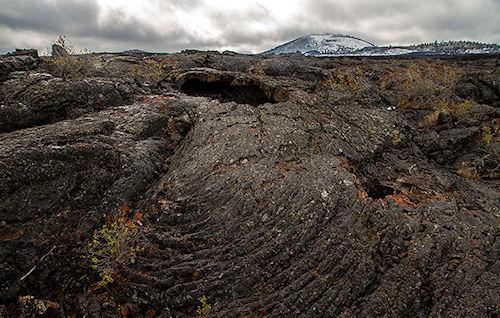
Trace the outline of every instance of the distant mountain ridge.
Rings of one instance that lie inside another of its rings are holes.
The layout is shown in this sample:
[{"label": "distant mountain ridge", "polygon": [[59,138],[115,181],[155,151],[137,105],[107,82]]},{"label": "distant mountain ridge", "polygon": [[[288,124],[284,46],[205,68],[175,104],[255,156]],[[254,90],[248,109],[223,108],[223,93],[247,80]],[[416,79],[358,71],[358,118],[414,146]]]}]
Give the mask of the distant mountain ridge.
[{"label": "distant mountain ridge", "polygon": [[378,46],[362,39],[347,35],[339,34],[313,34],[304,36],[278,46],[262,53],[263,55],[282,54],[300,53],[311,56],[385,56],[408,55],[463,55],[486,54],[500,54],[500,45],[496,44],[490,44],[468,41],[450,41],[429,43],[407,46]]},{"label": "distant mountain ridge", "polygon": [[137,55],[146,54],[150,54],[152,53],[139,49],[130,49],[128,50],[123,51],[120,53],[127,55]]}]

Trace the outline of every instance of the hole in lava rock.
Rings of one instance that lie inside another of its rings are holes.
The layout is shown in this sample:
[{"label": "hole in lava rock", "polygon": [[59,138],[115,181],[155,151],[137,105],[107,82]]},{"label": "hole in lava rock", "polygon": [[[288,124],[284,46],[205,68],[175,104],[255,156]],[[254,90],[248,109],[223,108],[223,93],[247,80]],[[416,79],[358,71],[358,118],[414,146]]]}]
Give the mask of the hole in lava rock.
[{"label": "hole in lava rock", "polygon": [[185,93],[194,96],[204,96],[220,100],[222,102],[228,102],[233,101],[240,104],[260,105],[266,103],[277,103],[269,97],[257,83],[233,84],[231,80],[224,80],[222,79],[214,81],[207,81],[194,78],[187,79],[182,85],[181,90]]},{"label": "hole in lava rock", "polygon": [[394,189],[390,187],[380,184],[380,183],[377,178],[373,180],[367,185],[366,189],[368,194],[371,198],[378,199],[384,198],[389,195],[394,194]]}]

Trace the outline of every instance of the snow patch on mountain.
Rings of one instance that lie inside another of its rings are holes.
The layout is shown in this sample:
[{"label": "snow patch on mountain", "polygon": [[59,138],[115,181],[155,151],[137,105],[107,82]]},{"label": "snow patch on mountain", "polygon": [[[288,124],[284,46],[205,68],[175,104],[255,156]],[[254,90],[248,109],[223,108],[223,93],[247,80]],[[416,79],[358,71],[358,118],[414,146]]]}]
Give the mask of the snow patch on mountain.
[{"label": "snow patch on mountain", "polygon": [[313,35],[304,36],[265,52],[262,54],[280,54],[295,53],[299,52],[308,55],[326,55],[343,54],[356,51],[366,47],[375,47],[372,43],[353,37],[347,35],[337,34],[311,34]]}]

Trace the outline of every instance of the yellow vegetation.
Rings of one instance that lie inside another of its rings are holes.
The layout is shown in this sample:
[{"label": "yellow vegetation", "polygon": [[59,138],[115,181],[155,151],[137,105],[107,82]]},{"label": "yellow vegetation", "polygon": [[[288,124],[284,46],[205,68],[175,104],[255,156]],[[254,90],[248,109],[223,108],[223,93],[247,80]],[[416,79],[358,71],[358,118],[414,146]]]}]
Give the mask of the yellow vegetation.
[{"label": "yellow vegetation", "polygon": [[456,103],[447,99],[440,99],[435,101],[434,100],[435,109],[428,114],[424,119],[425,124],[429,126],[435,125],[438,121],[440,116],[448,115],[450,114],[457,118],[463,118],[468,115],[473,104],[472,100],[465,100],[459,103]]},{"label": "yellow vegetation", "polygon": [[391,138],[393,145],[398,145],[402,140],[400,131],[396,129],[394,129],[391,133]]},{"label": "yellow vegetation", "polygon": [[142,64],[138,64],[133,67],[131,76],[136,77],[143,77],[154,82],[158,82],[163,80],[166,76],[167,72],[166,71],[166,62],[161,60],[157,60],[149,58]]},{"label": "yellow vegetation", "polygon": [[468,99],[461,102],[454,107],[453,112],[455,116],[460,118],[464,117],[468,115],[472,107],[473,103],[471,100]]},{"label": "yellow vegetation", "polygon": [[495,127],[485,126],[482,127],[482,140],[485,144],[496,143],[500,142],[500,127],[496,124]]},{"label": "yellow vegetation", "polygon": [[331,79],[327,80],[327,84],[329,85],[332,90],[336,91],[347,92],[345,91],[355,92],[360,90],[362,86],[362,80],[365,76],[360,68],[350,69],[338,70],[334,76]]},{"label": "yellow vegetation", "polygon": [[110,217],[104,226],[100,229],[94,231],[92,241],[88,244],[87,253],[87,258],[90,260],[92,268],[97,271],[101,279],[99,285],[104,285],[114,282],[118,274],[118,270],[121,266],[128,265],[135,262],[136,255],[145,249],[141,239],[140,220],[142,216],[142,212],[136,212],[133,219],[127,218],[128,206],[121,207],[119,215],[115,217]]},{"label": "yellow vegetation", "polygon": [[457,172],[460,176],[470,179],[476,180],[480,179],[480,175],[477,169],[470,162],[466,161],[461,163],[461,165]]},{"label": "yellow vegetation", "polygon": [[67,40],[65,36],[60,36],[56,42],[59,45],[69,54],[62,56],[53,56],[49,58],[49,66],[53,74],[59,77],[66,78],[81,78],[90,74],[95,68],[95,58],[91,55],[89,50],[84,49],[81,55],[75,55],[75,50],[73,45]]},{"label": "yellow vegetation", "polygon": [[437,96],[444,95],[456,84],[463,74],[463,70],[457,67],[451,67],[443,65],[420,65],[414,62],[404,64],[402,68],[393,70],[380,77],[379,84],[382,89],[397,92],[399,100],[395,101],[398,107],[404,108],[428,106],[428,102]]},{"label": "yellow vegetation", "polygon": [[197,318],[210,318],[211,306],[208,302],[208,301],[205,295],[199,299],[199,300],[201,304],[200,305],[197,309],[196,311],[197,315]]}]

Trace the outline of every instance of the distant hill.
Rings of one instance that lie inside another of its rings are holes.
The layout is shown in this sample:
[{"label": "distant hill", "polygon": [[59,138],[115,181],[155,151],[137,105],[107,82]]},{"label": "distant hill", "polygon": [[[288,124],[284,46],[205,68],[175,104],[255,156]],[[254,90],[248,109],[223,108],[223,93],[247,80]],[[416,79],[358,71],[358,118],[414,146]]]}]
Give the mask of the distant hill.
[{"label": "distant hill", "polygon": [[129,49],[131,50],[126,50],[122,52],[122,54],[131,55],[135,55],[148,54],[152,54],[150,53],[140,49]]},{"label": "distant hill", "polygon": [[276,54],[295,53],[299,52],[308,55],[328,55],[347,54],[368,47],[374,47],[374,44],[373,44],[361,39],[346,35],[338,34],[313,34],[311,35],[304,36],[265,52],[263,54],[267,55],[270,54]]},{"label": "distant hill", "polygon": [[367,41],[347,35],[335,34],[313,34],[304,36],[276,47],[262,53],[263,55],[301,53],[305,55],[314,56],[385,56],[408,55],[462,55],[485,54],[500,54],[500,46],[497,44],[486,44],[477,42],[465,41],[452,41],[428,43],[408,46],[377,46]]}]

